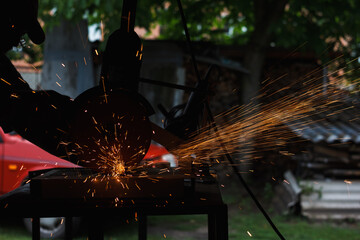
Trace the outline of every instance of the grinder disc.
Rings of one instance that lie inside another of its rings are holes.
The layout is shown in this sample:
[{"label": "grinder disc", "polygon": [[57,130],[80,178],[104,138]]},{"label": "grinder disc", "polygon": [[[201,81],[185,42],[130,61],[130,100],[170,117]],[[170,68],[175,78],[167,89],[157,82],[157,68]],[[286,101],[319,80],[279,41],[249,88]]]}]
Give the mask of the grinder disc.
[{"label": "grinder disc", "polygon": [[132,92],[122,89],[115,89],[105,94],[100,87],[95,87],[84,92],[75,99],[75,116],[70,127],[70,133],[73,137],[75,145],[73,152],[77,157],[79,166],[80,165],[112,174],[123,174],[125,170],[130,170],[138,165],[145,155],[149,148],[151,141],[152,131],[146,108],[142,103],[137,93]]}]

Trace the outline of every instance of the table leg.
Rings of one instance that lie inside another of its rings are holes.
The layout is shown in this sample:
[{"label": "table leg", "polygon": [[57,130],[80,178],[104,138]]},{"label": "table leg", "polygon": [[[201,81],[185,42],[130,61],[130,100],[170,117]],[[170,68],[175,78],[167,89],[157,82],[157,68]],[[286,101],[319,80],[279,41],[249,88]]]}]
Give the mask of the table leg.
[{"label": "table leg", "polygon": [[72,240],[72,229],[73,231],[72,227],[73,223],[72,225],[72,217],[65,217],[65,240]]},{"label": "table leg", "polygon": [[100,222],[104,219],[99,219],[99,217],[95,218],[93,218],[89,219],[88,228],[89,233],[88,231],[89,236],[88,240],[104,240],[104,234],[102,222]]},{"label": "table leg", "polygon": [[208,240],[216,240],[216,214],[212,213],[208,213]]},{"label": "table leg", "polygon": [[146,240],[147,238],[147,215],[145,214],[141,214],[141,213],[137,216],[139,216],[138,221],[138,239],[141,240]]},{"label": "table leg", "polygon": [[32,239],[35,240],[40,240],[40,217],[33,217],[32,220]]},{"label": "table leg", "polygon": [[216,214],[216,239],[219,240],[228,240],[228,214],[227,205],[220,206]]}]

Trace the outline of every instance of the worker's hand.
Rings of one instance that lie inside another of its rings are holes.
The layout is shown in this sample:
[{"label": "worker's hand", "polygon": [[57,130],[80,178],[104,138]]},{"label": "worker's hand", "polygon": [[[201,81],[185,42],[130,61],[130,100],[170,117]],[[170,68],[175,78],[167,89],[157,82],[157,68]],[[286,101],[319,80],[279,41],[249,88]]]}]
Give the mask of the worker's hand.
[{"label": "worker's hand", "polygon": [[43,42],[45,38],[45,35],[37,19],[38,7],[38,0],[10,0],[0,4],[0,32],[1,36],[0,41],[0,47],[2,54],[9,50],[14,46],[17,46],[19,43],[21,38],[24,34],[28,34],[29,37],[34,43],[39,44]]}]

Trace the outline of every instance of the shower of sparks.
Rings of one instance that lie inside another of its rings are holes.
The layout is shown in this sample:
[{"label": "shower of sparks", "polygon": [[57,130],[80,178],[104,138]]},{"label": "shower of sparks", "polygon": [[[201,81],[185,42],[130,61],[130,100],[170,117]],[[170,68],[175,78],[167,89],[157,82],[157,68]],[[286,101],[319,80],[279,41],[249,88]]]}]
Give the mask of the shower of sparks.
[{"label": "shower of sparks", "polygon": [[122,156],[121,149],[120,145],[116,146],[117,145],[110,146],[112,147],[104,146],[100,146],[99,144],[99,148],[101,152],[98,156],[98,157],[100,161],[97,162],[98,165],[100,170],[106,170],[104,171],[109,172],[114,176],[121,175],[125,174],[125,163]]},{"label": "shower of sparks", "polygon": [[[343,91],[333,84],[328,83],[325,93],[322,81],[311,78],[311,72],[298,81],[291,82],[288,86],[279,88],[275,85],[282,77],[264,81],[261,94],[250,103],[242,106],[235,107],[216,116],[217,132],[207,126],[200,130],[197,135],[192,136],[187,141],[171,151],[178,159],[180,168],[188,166],[189,158],[194,163],[211,162],[222,163],[220,159],[224,154],[224,150],[221,146],[220,141],[229,153],[238,155],[239,163],[254,159],[254,153],[281,148],[294,141],[294,134],[289,131],[289,126],[294,131],[301,131],[314,121],[310,117],[316,114],[341,114],[345,109],[340,110],[337,108],[346,96]],[[97,156],[99,170],[110,173],[110,176],[119,176],[130,174],[134,171],[139,169],[139,166],[128,166],[122,156],[121,149],[121,143],[116,139],[94,140],[98,147]],[[300,90],[293,91],[289,94],[285,92],[298,84]],[[79,151],[88,152],[93,151],[85,146],[79,146]],[[292,157],[293,153],[286,151],[279,151],[284,155]],[[95,122],[97,131],[101,133],[103,128]],[[104,134],[105,138],[116,137],[116,133],[112,135]],[[266,103],[259,101],[267,98]],[[338,70],[327,75],[338,73]],[[256,138],[256,149],[253,147]],[[139,148],[139,154],[143,151]],[[103,143],[112,142],[108,145]]]},{"label": "shower of sparks", "polygon": [[[309,100],[292,98],[289,96],[264,106],[253,106],[249,105],[233,109],[226,113],[216,118],[221,121],[223,116],[229,118],[231,122],[223,122],[218,125],[219,132],[220,137],[218,138],[216,133],[212,130],[206,130],[197,136],[193,137],[189,142],[185,144],[175,151],[177,156],[187,156],[193,153],[198,160],[213,158],[219,158],[224,154],[223,150],[219,145],[219,138],[226,146],[228,152],[233,153],[239,151],[240,145],[242,153],[250,156],[253,150],[248,146],[252,144],[251,140],[257,136],[261,136],[260,145],[263,149],[274,147],[277,145],[284,145],[290,136],[285,131],[284,123],[292,124],[298,128],[304,127],[304,123],[295,121],[306,117],[306,114],[317,110],[322,111],[327,108],[329,104],[324,103],[319,106],[315,106],[316,102]],[[274,139],[274,133],[268,133],[275,128],[278,131],[282,131],[287,135],[282,135],[282,138]]]},{"label": "shower of sparks", "polygon": [[[256,98],[249,104],[235,107],[219,115],[215,119],[217,126],[218,132],[215,132],[213,128],[206,127],[172,152],[174,154],[178,156],[179,160],[186,159],[190,156],[196,156],[192,162],[209,162],[209,159],[216,159],[221,158],[224,154],[224,150],[221,146],[220,141],[225,146],[227,151],[231,154],[238,153],[241,162],[253,159],[255,153],[282,147],[294,140],[294,134],[289,131],[289,127],[295,131],[300,131],[315,121],[310,119],[310,117],[317,114],[338,115],[347,109],[340,110],[336,108],[340,103],[344,102],[346,95],[343,90],[330,84],[328,85],[325,94],[323,83],[318,83],[320,79],[309,79],[311,74],[307,74],[301,81],[291,83],[287,86],[277,89],[273,85],[282,78],[263,82],[262,94]],[[301,90],[286,95],[286,91],[296,85],[301,85]],[[276,99],[272,100],[267,103],[256,103],[261,99],[271,99],[276,95],[281,96]],[[290,156],[294,154],[284,151],[283,154]],[[253,139],[256,139],[256,149],[253,147]],[[354,119],[359,116],[353,116]]]},{"label": "shower of sparks", "polygon": [[[118,177],[132,174],[135,172],[141,172],[144,166],[139,166],[137,162],[132,162],[133,160],[138,158],[138,156],[145,156],[146,147],[135,145],[133,146],[125,145],[127,138],[128,130],[123,130],[123,124],[117,121],[124,120],[124,116],[120,117],[114,114],[113,115],[114,124],[112,129],[110,129],[97,120],[94,116],[91,117],[93,126],[97,133],[97,137],[93,136],[91,141],[87,144],[79,144],[75,143],[75,149],[68,153],[68,155],[78,155],[80,166],[81,162],[88,164],[94,163],[99,172],[99,176]],[[132,156],[126,158],[126,157],[130,148],[132,152]],[[61,143],[67,145],[71,143]],[[141,187],[137,186],[140,191]]]}]

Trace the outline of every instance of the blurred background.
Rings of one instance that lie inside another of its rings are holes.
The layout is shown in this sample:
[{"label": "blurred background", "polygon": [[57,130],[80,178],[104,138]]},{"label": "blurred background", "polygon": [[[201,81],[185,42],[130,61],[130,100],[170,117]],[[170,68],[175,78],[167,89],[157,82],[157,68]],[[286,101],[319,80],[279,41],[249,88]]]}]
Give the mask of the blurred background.
[{"label": "blurred background", "polygon": [[[355,0],[322,0],[314,1],[292,0],[257,0],[251,1],[229,0],[214,1],[204,0],[182,0],[197,62],[201,76],[205,76],[210,63],[218,66],[210,78],[209,100],[220,126],[235,126],[231,137],[232,153],[243,175],[287,239],[358,239],[360,212],[360,120],[359,116],[360,44],[360,2]],[[51,89],[74,98],[86,90],[98,84],[103,54],[108,36],[120,27],[122,0],[39,0],[39,19],[46,32],[46,41],[41,45],[35,45],[26,39],[26,44],[13,49],[8,55],[17,69],[34,90]],[[165,82],[194,87],[197,80],[186,43],[178,7],[176,1],[154,0],[138,0],[135,30],[144,42],[141,77]],[[229,227],[230,239],[277,239],[275,235],[233,174],[228,163],[216,165],[220,187],[224,201],[229,204]],[[175,217],[150,217],[149,239],[207,239],[207,220],[202,216],[179,216]],[[156,108],[161,103],[167,110],[186,101],[190,92],[142,83],[139,91],[152,105],[156,111],[151,120],[162,126],[165,117]],[[137,239],[136,219],[126,216],[122,219],[108,219],[107,239]],[[0,239],[31,239],[22,224],[22,219],[7,219],[0,222]],[[236,116],[223,113],[236,108]],[[80,225],[79,239],[83,239]],[[312,103],[305,110],[304,105]]]}]

